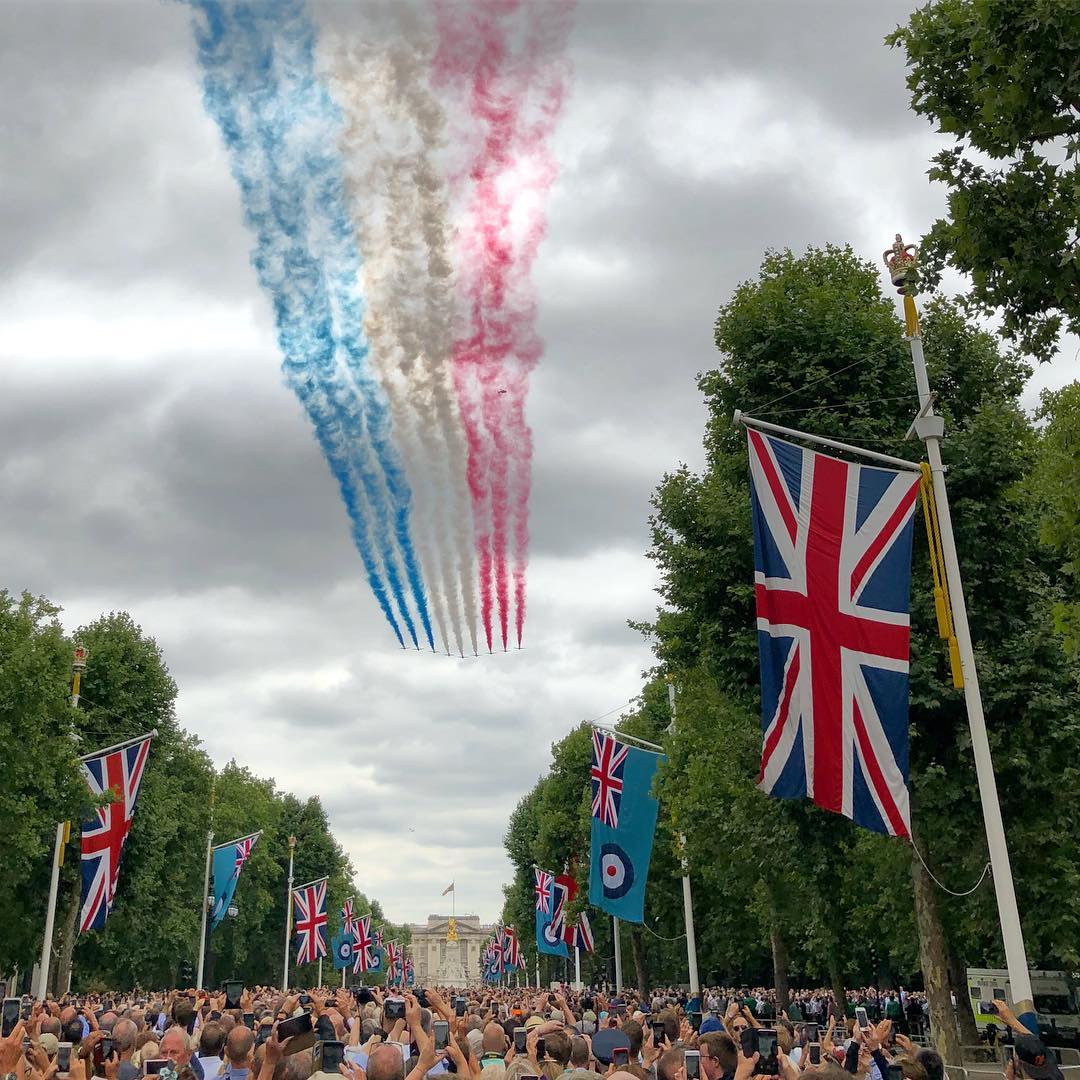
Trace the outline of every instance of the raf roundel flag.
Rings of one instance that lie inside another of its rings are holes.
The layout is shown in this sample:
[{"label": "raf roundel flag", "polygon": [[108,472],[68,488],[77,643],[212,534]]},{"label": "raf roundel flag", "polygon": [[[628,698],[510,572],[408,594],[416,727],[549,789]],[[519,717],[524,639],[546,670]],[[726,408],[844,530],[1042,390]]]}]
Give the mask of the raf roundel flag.
[{"label": "raf roundel flag", "polygon": [[660,758],[659,754],[626,744],[611,735],[593,730],[593,761],[591,771],[592,804],[589,903],[627,922],[643,923],[645,887],[650,861],[659,803],[651,794],[652,783]]},{"label": "raf roundel flag", "polygon": [[557,921],[557,903],[555,895],[555,876],[537,867],[534,870],[535,919],[535,935],[538,951],[550,955],[568,957],[568,951],[562,935],[561,923]]},{"label": "raf roundel flag", "polygon": [[920,474],[846,462],[752,431],[748,430],[762,711],[763,749],[758,785],[766,793],[779,798],[810,798],[819,806],[881,833],[909,837],[908,753],[909,598],[913,521]]},{"label": "raf roundel flag", "polygon": [[352,934],[343,932],[334,936],[332,940],[333,964],[335,969],[342,970],[347,969],[353,962],[353,947]]}]

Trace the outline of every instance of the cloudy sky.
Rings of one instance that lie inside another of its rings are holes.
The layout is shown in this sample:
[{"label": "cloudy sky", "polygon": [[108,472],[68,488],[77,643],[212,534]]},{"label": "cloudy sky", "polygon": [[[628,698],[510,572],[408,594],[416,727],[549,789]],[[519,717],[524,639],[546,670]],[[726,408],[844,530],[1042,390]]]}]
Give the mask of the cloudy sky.
[{"label": "cloudy sky", "polygon": [[[654,610],[654,570],[646,559],[648,496],[666,468],[699,461],[703,411],[693,376],[716,362],[710,334],[715,311],[739,281],[754,274],[765,247],[847,242],[875,261],[897,230],[914,239],[943,207],[924,174],[938,137],[907,109],[902,57],[881,42],[911,7],[891,0],[581,1],[571,44],[575,78],[554,146],[562,171],[550,198],[549,231],[535,275],[545,350],[528,406],[536,444],[530,601],[525,650],[465,661],[399,650],[378,613],[348,535],[338,494],[294,397],[282,386],[270,309],[251,272],[238,196],[216,128],[203,112],[186,8],[153,0],[0,0],[0,275],[0,506],[0,586],[49,594],[72,628],[104,611],[126,608],[161,645],[180,688],[179,715],[220,765],[233,758],[300,795],[319,794],[366,890],[398,921],[439,911],[441,889],[456,878],[459,909],[495,918],[509,867],[500,845],[509,811],[548,763],[550,743],[579,721],[614,712],[636,694],[651,655],[626,622]],[[1072,347],[1028,388],[1062,384],[1080,374]]]}]

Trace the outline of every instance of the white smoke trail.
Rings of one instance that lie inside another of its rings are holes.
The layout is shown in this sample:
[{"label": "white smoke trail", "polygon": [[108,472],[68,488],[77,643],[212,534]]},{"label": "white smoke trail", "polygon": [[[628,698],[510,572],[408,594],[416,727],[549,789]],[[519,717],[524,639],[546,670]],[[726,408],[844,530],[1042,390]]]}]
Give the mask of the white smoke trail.
[{"label": "white smoke trail", "polygon": [[418,550],[431,591],[433,616],[448,652],[447,622],[458,651],[464,653],[462,621],[476,653],[476,604],[470,505],[465,480],[465,449],[447,362],[452,341],[450,276],[445,192],[430,156],[441,140],[444,123],[439,106],[425,86],[431,48],[405,5],[395,5],[391,44],[381,48],[349,41],[337,47],[333,66],[335,94],[346,115],[341,145],[346,164],[346,188],[365,264],[366,330],[390,404],[409,479],[417,496],[415,518]]}]

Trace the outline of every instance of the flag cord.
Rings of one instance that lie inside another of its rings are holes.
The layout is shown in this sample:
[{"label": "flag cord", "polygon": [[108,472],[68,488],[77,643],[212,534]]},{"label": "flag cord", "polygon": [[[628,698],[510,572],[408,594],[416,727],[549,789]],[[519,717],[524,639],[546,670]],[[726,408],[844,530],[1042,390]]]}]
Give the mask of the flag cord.
[{"label": "flag cord", "polygon": [[965,897],[975,892],[991,872],[991,862],[987,862],[979,879],[969,890],[958,892],[950,889],[937,878],[930,869],[918,848],[912,839],[911,845],[920,862],[928,875],[935,884],[945,892],[955,897]]},{"label": "flag cord", "polygon": [[665,941],[678,941],[686,938],[686,932],[672,937],[666,937],[659,934],[650,928],[644,921],[641,925],[648,933],[660,940]]}]

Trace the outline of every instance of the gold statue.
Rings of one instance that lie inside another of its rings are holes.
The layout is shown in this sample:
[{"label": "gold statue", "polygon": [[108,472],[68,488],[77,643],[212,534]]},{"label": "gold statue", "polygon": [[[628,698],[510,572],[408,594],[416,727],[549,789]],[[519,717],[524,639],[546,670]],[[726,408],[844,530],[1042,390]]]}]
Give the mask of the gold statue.
[{"label": "gold statue", "polygon": [[457,942],[458,938],[456,926],[456,918],[450,917],[448,921],[447,937],[446,939],[448,943]]}]

